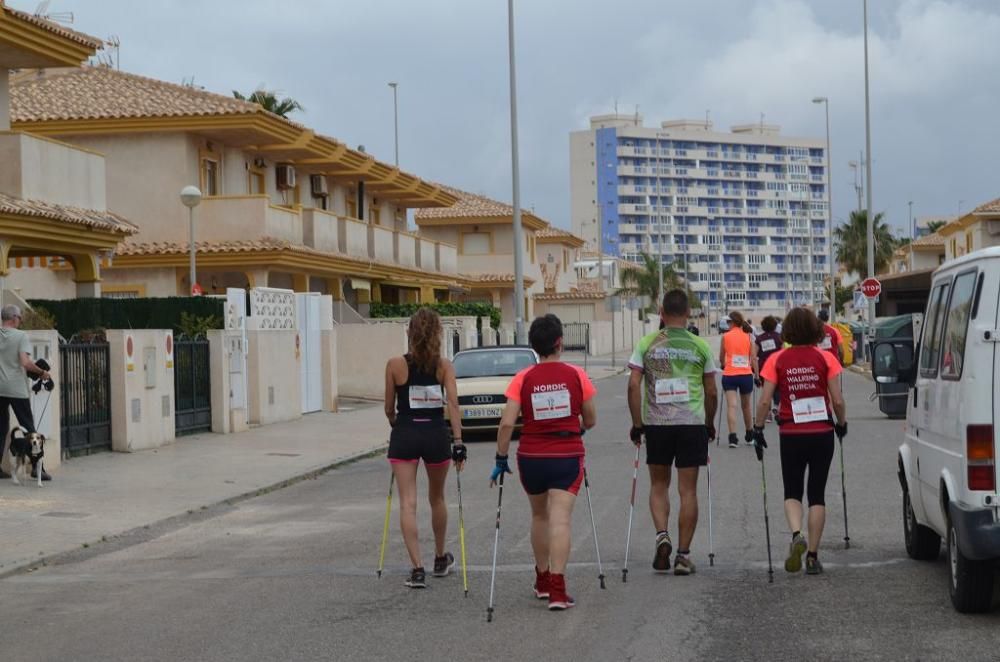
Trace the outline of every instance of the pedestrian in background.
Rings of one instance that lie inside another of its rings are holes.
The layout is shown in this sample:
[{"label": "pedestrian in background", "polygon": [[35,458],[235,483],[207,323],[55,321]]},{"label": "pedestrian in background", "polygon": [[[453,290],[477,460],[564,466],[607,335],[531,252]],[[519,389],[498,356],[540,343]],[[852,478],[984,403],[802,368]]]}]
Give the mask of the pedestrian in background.
[{"label": "pedestrian in background", "polygon": [[[755,415],[754,438],[760,458],[767,445],[762,431],[769,401],[776,389],[781,394],[778,417],[781,467],[784,486],[784,509],[792,536],[785,568],[788,572],[798,572],[802,566],[802,554],[806,553],[806,574],[819,574],[824,571],[817,555],[826,519],[825,488],[834,452],[834,432],[842,439],[847,433],[846,409],[840,386],[842,368],[831,353],[817,349],[824,334],[822,322],[810,311],[802,307],[791,310],[784,322],[783,337],[791,346],[772,355],[764,365],[761,373],[764,380],[763,395]],[[807,539],[800,533],[803,526],[803,491],[808,497]]]},{"label": "pedestrian in background", "polygon": [[[454,462],[460,472],[466,458],[466,449],[462,442],[454,367],[448,359],[441,356],[442,327],[439,315],[429,308],[421,308],[411,317],[408,328],[409,353],[391,359],[386,363],[385,380],[385,413],[392,427],[388,453],[400,500],[400,526],[412,567],[406,586],[423,589],[426,585],[426,576],[421,555],[416,517],[417,497],[417,473],[419,462],[423,460],[428,480],[428,497],[432,514],[432,526],[435,542],[434,577],[446,577],[454,565],[454,556],[445,550],[448,513],[444,495],[445,482],[450,464]],[[447,406],[454,445],[449,439],[444,417]]]},{"label": "pedestrian in background", "polygon": [[650,477],[649,507],[656,533],[653,569],[660,573],[670,572],[672,543],[668,530],[670,508],[669,491],[674,465],[677,469],[680,504],[678,520],[678,547],[673,567],[674,575],[688,575],[695,572],[695,565],[690,559],[690,549],[698,518],[697,482],[700,468],[708,463],[708,442],[716,437],[714,419],[718,403],[714,360],[708,343],[684,329],[690,312],[688,296],[683,290],[677,289],[665,293],[661,310],[664,329],[642,337],[628,363],[631,370],[627,394],[632,423],[630,438],[637,446],[646,441],[646,460]]},{"label": "pedestrian in background", "polygon": [[842,337],[840,333],[836,328],[829,324],[829,312],[825,309],[821,309],[818,314],[818,318],[822,322],[824,330],[824,337],[819,344],[818,347],[823,350],[829,352],[836,357],[839,363],[843,366],[843,358]]},{"label": "pedestrian in background", "polygon": [[[782,347],[781,333],[777,330],[779,325],[777,318],[773,316],[767,316],[761,321],[762,333],[756,337],[755,342],[757,346],[759,370],[755,385],[759,387],[764,386],[760,376],[762,370],[769,357],[777,353]],[[779,393],[775,390],[772,408],[768,415],[769,422],[777,415],[777,409],[779,402]]]},{"label": "pedestrian in background", "polygon": [[585,452],[582,434],[596,424],[596,389],[582,368],[561,362],[563,331],[559,318],[551,314],[534,319],[529,330],[529,343],[540,358],[540,362],[517,373],[505,393],[507,401],[499,426],[495,467],[490,477],[492,487],[504,473],[510,473],[508,454],[511,439],[518,417],[522,416],[522,428],[517,455],[520,480],[529,500],[532,516],[530,536],[535,562],[534,595],[539,599],[547,599],[549,610],[564,610],[575,606],[575,600],[568,595],[565,576],[571,545],[571,519],[576,497],[583,481]]},{"label": "pedestrian in background", "polygon": [[[4,457],[10,435],[10,410],[12,410],[19,425],[30,433],[36,432],[29,396],[28,375],[32,374],[44,380],[51,379],[49,373],[35,364],[30,355],[31,349],[27,334],[19,329],[22,319],[22,312],[17,305],[6,305],[0,311],[0,461]],[[42,480],[49,481],[52,477],[42,469]],[[10,475],[0,470],[0,478],[10,478]],[[32,478],[37,478],[37,474],[33,471]]]},{"label": "pedestrian in background", "polygon": [[737,430],[741,411],[743,420],[745,433],[744,440],[748,445],[752,443],[752,423],[751,398],[757,373],[757,346],[752,340],[752,329],[746,322],[741,313],[733,311],[728,314],[729,330],[722,336],[719,363],[723,368],[722,385],[726,401],[729,448],[736,448],[739,444]]}]

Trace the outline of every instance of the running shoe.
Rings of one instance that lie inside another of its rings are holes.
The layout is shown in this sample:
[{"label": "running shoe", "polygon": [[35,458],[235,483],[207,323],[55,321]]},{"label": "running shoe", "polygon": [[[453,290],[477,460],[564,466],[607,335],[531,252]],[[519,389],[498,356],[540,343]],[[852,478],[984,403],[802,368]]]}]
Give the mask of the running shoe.
[{"label": "running shoe", "polygon": [[575,606],[575,600],[566,593],[565,575],[552,573],[551,572],[549,584],[550,593],[548,599],[548,610],[565,610]]},{"label": "running shoe", "polygon": [[662,532],[657,535],[656,540],[656,550],[653,563],[654,570],[659,573],[668,573],[670,570],[670,556],[672,552],[672,545],[670,537],[667,532]]},{"label": "running shoe", "polygon": [[802,568],[802,556],[807,550],[807,543],[804,537],[800,533],[795,535],[789,547],[789,555],[785,562],[785,570],[790,573],[798,573]]},{"label": "running shoe", "polygon": [[688,556],[679,554],[675,557],[674,570],[674,574],[680,576],[690,575],[696,572],[695,566]]},{"label": "running shoe", "polygon": [[729,448],[737,448],[739,444],[738,443],[738,438],[736,434],[730,433],[728,436],[728,442]]},{"label": "running shoe", "polygon": [[411,588],[426,588],[426,574],[423,567],[420,567],[412,569],[409,579],[405,583],[405,585]]},{"label": "running shoe", "polygon": [[754,446],[753,434],[752,430],[747,430],[745,434],[745,441],[746,445],[750,446]]},{"label": "running shoe", "polygon": [[536,566],[536,581],[534,585],[534,594],[537,599],[548,599],[550,596],[550,584],[551,574],[549,570],[541,573]]},{"label": "running shoe", "polygon": [[813,557],[807,556],[806,561],[806,575],[818,575],[823,573],[823,568],[822,564],[817,557]]},{"label": "running shoe", "polygon": [[454,557],[450,552],[446,552],[443,556],[435,557],[433,576],[438,577],[444,577],[449,575],[455,563]]}]

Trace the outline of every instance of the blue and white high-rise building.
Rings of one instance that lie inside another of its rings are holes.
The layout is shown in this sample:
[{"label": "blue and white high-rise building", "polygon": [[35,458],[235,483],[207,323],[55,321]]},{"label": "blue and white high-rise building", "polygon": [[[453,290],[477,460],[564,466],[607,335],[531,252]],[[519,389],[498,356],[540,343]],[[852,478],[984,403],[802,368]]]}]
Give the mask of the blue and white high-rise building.
[{"label": "blue and white high-rise building", "polygon": [[643,127],[641,115],[613,115],[593,116],[590,130],[571,132],[571,213],[574,233],[608,253],[636,260],[640,252],[661,256],[665,263],[683,261],[690,286],[705,306],[744,310],[756,321],[765,314],[783,314],[791,305],[820,304],[826,300],[823,278],[829,273],[830,234],[826,138],[783,137],[778,126],[760,123],[732,127],[729,133],[714,130],[711,121],[664,121],[659,128]]}]

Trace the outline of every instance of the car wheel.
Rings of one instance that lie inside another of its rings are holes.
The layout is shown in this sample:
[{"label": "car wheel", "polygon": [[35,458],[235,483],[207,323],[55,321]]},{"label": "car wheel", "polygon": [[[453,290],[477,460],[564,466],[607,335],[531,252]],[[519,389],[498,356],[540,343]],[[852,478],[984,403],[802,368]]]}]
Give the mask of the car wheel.
[{"label": "car wheel", "polygon": [[992,605],[993,583],[993,561],[975,561],[965,557],[958,546],[956,533],[953,525],[949,520],[947,548],[950,574],[949,589],[950,597],[954,607],[959,613],[976,613],[988,611]]},{"label": "car wheel", "polygon": [[906,550],[910,558],[917,560],[935,560],[939,557],[941,537],[931,529],[918,523],[913,510],[908,490],[903,491],[903,518],[904,538]]}]

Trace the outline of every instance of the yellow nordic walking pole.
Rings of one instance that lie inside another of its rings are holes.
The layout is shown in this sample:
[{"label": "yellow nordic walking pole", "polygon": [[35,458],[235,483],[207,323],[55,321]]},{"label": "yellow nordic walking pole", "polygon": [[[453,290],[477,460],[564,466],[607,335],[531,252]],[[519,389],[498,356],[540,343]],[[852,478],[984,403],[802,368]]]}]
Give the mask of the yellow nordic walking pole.
[{"label": "yellow nordic walking pole", "polygon": [[461,480],[460,478],[461,470],[457,470],[456,474],[458,494],[459,525],[460,543],[464,597],[468,597],[467,559],[466,554],[463,509],[462,503]]},{"label": "yellow nordic walking pole", "polygon": [[387,497],[383,531],[382,535],[377,574],[377,578],[381,578],[384,565],[384,556],[388,535],[391,510],[392,493],[394,481],[394,473],[390,473],[390,483]]}]

